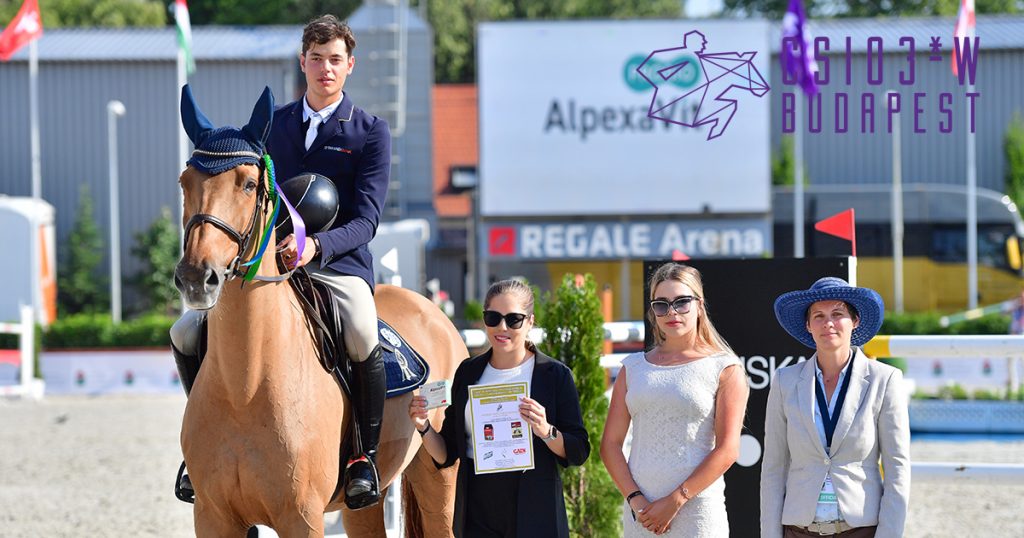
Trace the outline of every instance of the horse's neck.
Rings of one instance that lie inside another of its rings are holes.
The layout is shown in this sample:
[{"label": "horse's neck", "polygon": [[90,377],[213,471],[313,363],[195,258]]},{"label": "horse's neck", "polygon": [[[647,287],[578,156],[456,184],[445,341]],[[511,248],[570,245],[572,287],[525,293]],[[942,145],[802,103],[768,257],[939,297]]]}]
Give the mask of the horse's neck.
[{"label": "horse's neck", "polygon": [[[313,348],[296,298],[288,282],[263,282],[254,280],[243,285],[239,277],[226,284],[216,306],[210,313],[208,331],[208,356],[225,384],[232,385],[229,393],[240,405],[252,399],[259,391],[261,384],[302,368],[306,361],[300,360],[306,356],[301,347]],[[278,274],[272,241],[261,262],[258,274],[264,276],[274,276]]]}]

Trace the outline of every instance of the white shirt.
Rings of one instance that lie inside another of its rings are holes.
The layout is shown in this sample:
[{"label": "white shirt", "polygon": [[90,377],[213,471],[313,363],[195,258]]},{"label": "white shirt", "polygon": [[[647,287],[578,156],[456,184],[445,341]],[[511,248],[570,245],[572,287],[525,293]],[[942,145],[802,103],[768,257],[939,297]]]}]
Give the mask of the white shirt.
[{"label": "white shirt", "polygon": [[[306,98],[303,98],[303,112],[302,119],[304,123],[310,121],[310,124],[305,135],[305,147],[307,151],[315,139],[317,131],[320,125],[326,123],[333,114],[344,98],[344,93],[342,92],[337,100],[318,111],[314,111],[310,106]],[[315,117],[315,121],[310,120]]]},{"label": "white shirt", "polygon": [[[814,522],[825,522],[841,520],[842,518],[839,512],[838,503],[824,503],[818,502]],[[853,354],[851,350],[851,356],[840,373],[836,387],[828,403],[828,409],[830,417],[834,414],[839,392],[849,371],[853,358]],[[827,438],[824,425],[824,419],[821,415],[816,394],[813,401],[813,420],[817,429],[822,446],[828,451]],[[824,392],[823,372],[815,359],[815,371],[817,382]],[[834,488],[830,487],[831,476],[827,474],[826,479],[829,485],[823,484],[822,490],[834,495]]]},{"label": "white shirt", "polygon": [[[535,356],[531,356],[518,366],[510,369],[496,369],[489,363],[475,385],[484,385],[522,382],[531,383],[535,363]],[[467,433],[466,445],[468,458],[473,458],[474,454],[472,432],[473,424],[468,400],[465,411],[465,429]]]}]

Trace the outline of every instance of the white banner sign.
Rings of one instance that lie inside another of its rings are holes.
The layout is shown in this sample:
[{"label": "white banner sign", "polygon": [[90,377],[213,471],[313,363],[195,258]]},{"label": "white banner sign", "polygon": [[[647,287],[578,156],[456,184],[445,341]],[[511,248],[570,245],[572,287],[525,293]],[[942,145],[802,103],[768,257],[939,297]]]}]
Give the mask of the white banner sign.
[{"label": "white banner sign", "polygon": [[481,211],[484,216],[613,215],[711,213],[763,213],[769,211],[770,165],[768,76],[769,70],[769,24],[765,21],[678,21],[538,22],[489,23],[479,26],[479,71]]}]

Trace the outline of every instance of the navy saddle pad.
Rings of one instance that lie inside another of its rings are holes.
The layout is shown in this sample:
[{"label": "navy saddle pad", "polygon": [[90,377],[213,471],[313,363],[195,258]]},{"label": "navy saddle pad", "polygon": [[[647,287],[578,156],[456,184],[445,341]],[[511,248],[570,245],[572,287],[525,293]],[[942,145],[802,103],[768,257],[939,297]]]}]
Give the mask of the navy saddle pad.
[{"label": "navy saddle pad", "polygon": [[387,392],[387,398],[404,394],[417,388],[425,383],[429,375],[429,366],[419,353],[412,348],[399,334],[395,329],[379,318],[378,325],[379,340],[385,367]]}]

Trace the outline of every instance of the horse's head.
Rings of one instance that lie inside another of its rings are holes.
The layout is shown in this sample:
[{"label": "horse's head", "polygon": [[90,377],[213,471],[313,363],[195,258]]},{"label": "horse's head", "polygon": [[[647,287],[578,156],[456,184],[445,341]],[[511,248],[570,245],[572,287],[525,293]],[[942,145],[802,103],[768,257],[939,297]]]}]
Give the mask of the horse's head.
[{"label": "horse's head", "polygon": [[255,106],[249,123],[241,129],[230,127],[214,128],[196,104],[188,85],[182,89],[181,112],[183,127],[196,148],[179,180],[183,193],[184,254],[175,271],[175,284],[188,308],[202,310],[212,308],[216,303],[226,281],[239,273],[241,262],[256,251],[260,233],[260,226],[267,214],[267,183],[264,177],[263,157],[273,115],[273,95],[267,87]]}]

